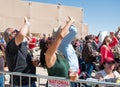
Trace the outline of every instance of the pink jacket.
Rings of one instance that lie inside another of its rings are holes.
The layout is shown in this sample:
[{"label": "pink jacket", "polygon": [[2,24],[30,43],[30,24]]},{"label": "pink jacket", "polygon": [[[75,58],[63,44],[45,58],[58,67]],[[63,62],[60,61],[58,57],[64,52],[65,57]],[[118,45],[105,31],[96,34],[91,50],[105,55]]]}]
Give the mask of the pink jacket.
[{"label": "pink jacket", "polygon": [[114,56],[112,51],[112,47],[114,47],[117,43],[118,45],[118,39],[116,37],[113,37],[112,41],[113,40],[109,45],[110,46],[104,45],[102,46],[100,50],[101,56],[101,63],[100,61],[101,64],[105,62],[105,60],[108,60],[112,58],[113,60],[114,58]]}]

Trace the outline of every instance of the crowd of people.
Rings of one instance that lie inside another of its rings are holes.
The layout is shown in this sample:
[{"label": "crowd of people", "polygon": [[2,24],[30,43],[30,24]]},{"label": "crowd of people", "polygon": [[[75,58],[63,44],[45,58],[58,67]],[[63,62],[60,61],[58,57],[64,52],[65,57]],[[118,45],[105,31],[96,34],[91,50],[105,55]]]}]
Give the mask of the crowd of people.
[{"label": "crowd of people", "polygon": [[[72,87],[76,87],[81,85],[75,82],[78,79],[84,79],[91,78],[91,77],[99,81],[103,81],[117,83],[117,81],[120,77],[120,41],[119,43],[120,37],[120,28],[118,28],[117,32],[101,32],[96,36],[92,34],[86,35],[85,38],[76,38],[77,32],[78,34],[77,29],[74,24],[75,20],[72,18],[68,16],[66,20],[66,22],[64,26],[59,28],[58,31],[54,32],[51,37],[44,33],[43,37],[38,40],[31,34],[28,34],[28,29],[30,25],[30,22],[26,16],[24,19],[24,23],[22,27],[18,30],[15,29],[10,27],[5,30],[3,34],[1,34],[0,39],[0,71],[4,71],[4,67],[7,66],[9,72],[18,72],[28,74],[36,74],[36,67],[41,67],[46,68],[49,76],[63,77],[71,80],[70,85]],[[22,80],[19,76],[14,76],[13,81],[13,87],[19,87],[20,85],[20,79],[22,83],[22,87],[29,87],[29,77],[26,77],[22,76]],[[39,43],[40,53],[39,60],[36,59],[35,50],[37,42]],[[35,83],[37,79],[32,77],[30,80],[31,87],[36,87]],[[0,74],[0,87],[4,87],[4,76]],[[84,72],[86,75],[86,77],[81,76]],[[93,71],[96,73],[93,77],[92,75]],[[47,81],[46,86],[49,87]],[[10,80],[10,85],[11,83],[11,78]],[[103,87],[105,86],[101,86],[99,87]],[[95,65],[98,64],[98,66]],[[88,87],[87,84],[86,87]]]}]

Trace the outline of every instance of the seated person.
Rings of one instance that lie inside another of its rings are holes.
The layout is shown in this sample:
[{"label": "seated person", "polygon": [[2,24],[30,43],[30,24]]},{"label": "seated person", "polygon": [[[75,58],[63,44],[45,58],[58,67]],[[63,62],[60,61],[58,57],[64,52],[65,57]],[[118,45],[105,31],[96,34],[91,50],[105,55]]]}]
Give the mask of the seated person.
[{"label": "seated person", "polygon": [[[114,59],[110,58],[107,59],[106,58],[102,64],[103,70],[100,71],[96,73],[95,78],[101,81],[110,82],[116,83],[117,78],[120,77],[119,73],[117,71],[113,71],[115,66],[115,62]],[[102,87],[104,87],[103,85]],[[101,87],[101,86],[100,85],[100,87]]]}]

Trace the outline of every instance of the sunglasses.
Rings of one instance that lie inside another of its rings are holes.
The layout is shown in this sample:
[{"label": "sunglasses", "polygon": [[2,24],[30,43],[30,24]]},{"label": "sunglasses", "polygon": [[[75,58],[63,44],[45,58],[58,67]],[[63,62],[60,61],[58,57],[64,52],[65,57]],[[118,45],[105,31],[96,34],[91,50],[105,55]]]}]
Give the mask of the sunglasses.
[{"label": "sunglasses", "polygon": [[14,31],[9,34],[9,36],[13,34],[14,33],[18,33],[19,32],[16,28]]}]

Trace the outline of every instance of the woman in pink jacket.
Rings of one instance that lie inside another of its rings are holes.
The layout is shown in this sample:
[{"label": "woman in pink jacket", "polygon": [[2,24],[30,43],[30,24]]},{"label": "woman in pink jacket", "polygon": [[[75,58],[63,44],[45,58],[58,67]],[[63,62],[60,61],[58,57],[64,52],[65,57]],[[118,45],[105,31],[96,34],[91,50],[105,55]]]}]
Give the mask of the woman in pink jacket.
[{"label": "woman in pink jacket", "polygon": [[105,60],[110,58],[114,59],[113,50],[112,52],[112,47],[114,47],[117,43],[118,45],[118,40],[115,36],[113,32],[110,32],[110,36],[107,36],[105,37],[103,42],[100,48],[101,58],[100,64],[103,64]]}]

